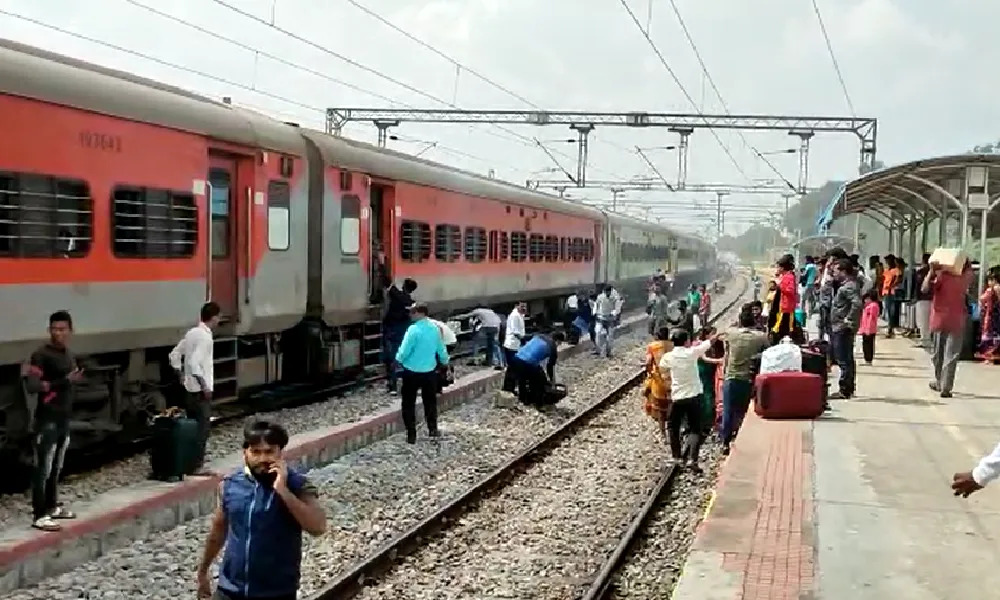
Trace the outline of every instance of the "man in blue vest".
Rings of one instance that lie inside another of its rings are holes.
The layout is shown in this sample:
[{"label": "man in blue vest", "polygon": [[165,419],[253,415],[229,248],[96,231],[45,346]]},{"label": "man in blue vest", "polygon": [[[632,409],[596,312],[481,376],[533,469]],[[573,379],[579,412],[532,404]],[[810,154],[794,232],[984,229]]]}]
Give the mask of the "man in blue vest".
[{"label": "man in blue vest", "polygon": [[[231,600],[295,600],[299,586],[303,530],[316,537],[326,531],[326,517],[317,500],[317,490],[304,475],[286,466],[281,454],[289,440],[288,432],[278,424],[257,419],[244,428],[244,466],[224,479],[220,485],[218,501],[197,573],[198,599]],[[209,575],[210,566],[223,546],[225,550],[219,573],[218,585],[213,597]]]},{"label": "man in blue vest", "polygon": [[518,396],[522,403],[529,405],[547,405],[546,394],[549,384],[554,381],[554,371],[558,356],[558,344],[565,340],[565,335],[558,331],[550,335],[540,334],[535,335],[516,352],[507,368],[513,368],[517,383]]}]

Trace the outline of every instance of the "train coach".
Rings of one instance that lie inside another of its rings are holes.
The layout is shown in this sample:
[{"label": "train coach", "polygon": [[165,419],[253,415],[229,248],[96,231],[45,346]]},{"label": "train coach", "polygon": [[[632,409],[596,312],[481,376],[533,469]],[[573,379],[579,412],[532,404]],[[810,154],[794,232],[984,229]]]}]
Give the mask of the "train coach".
[{"label": "train coach", "polygon": [[669,268],[681,285],[708,278],[714,267],[714,249],[700,240],[678,234],[659,225],[612,214],[398,153],[284,123],[170,86],[9,41],[0,43],[0,272],[0,449],[19,448],[29,432],[30,404],[20,387],[19,365],[45,337],[46,316],[63,308],[74,316],[74,349],[87,358],[86,379],[74,408],[74,446],[129,438],[166,405],[172,374],[165,357],[207,298],[220,303],[226,317],[216,336],[216,403],[237,402],[265,385],[316,380],[378,363],[378,307],[371,306],[376,252],[382,251],[393,279],[412,278],[420,282],[417,296],[443,317],[482,302],[503,310],[516,300],[528,300],[533,311],[555,314],[567,294],[608,281],[637,296],[656,268]]}]

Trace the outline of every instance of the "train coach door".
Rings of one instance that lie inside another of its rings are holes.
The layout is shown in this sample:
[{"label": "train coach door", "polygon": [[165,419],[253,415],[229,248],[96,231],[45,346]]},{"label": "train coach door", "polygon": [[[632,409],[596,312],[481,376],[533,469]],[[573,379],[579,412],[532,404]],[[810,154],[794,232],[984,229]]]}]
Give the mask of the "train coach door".
[{"label": "train coach door", "polygon": [[210,186],[210,227],[208,236],[210,257],[209,287],[211,299],[220,305],[223,314],[228,320],[238,321],[237,238],[236,231],[238,212],[235,202],[237,188],[236,167],[235,161],[219,157],[211,157],[208,178]]}]

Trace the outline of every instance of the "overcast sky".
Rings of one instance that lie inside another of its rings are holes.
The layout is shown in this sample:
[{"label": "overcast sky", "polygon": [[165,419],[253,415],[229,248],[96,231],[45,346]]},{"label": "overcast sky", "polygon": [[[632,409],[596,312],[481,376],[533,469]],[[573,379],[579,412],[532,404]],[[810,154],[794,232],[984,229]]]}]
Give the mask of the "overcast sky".
[{"label": "overcast sky", "polygon": [[[326,107],[393,107],[441,108],[451,103],[466,109],[526,109],[523,99],[548,110],[724,112],[682,32],[669,0],[627,0],[630,6],[698,106],[692,106],[664,68],[619,0],[357,0],[374,13],[522,98],[518,99],[464,71],[457,76],[455,63],[411,40],[345,0],[223,0],[169,0],[3,0],[0,10],[120,47],[116,49],[1,13],[0,35],[233,101],[308,126],[322,128]],[[857,115],[879,118],[879,159],[891,164],[922,157],[963,151],[1000,135],[993,66],[1000,54],[992,40],[1000,3],[965,0],[818,0]],[[810,0],[676,0],[676,5],[728,107],[734,113],[847,116],[852,113],[842,91]],[[484,174],[491,168],[504,180],[559,178],[550,159],[529,141],[532,136],[546,142],[564,167],[575,174],[575,145],[557,141],[573,137],[561,127],[513,127],[526,141],[489,126],[403,124],[391,146],[415,154],[436,143],[421,156]],[[664,130],[631,131],[603,128],[592,136],[589,179],[625,179],[653,173],[632,148],[671,145],[677,140]],[[857,176],[858,142],[852,135],[828,134],[813,138],[809,184]],[[747,184],[708,130],[692,135],[688,182]],[[646,203],[674,224],[698,227],[706,223],[688,204],[715,204],[714,195],[630,193],[623,200]],[[748,178],[774,179],[773,173],[734,132],[718,132]],[[784,204],[779,196],[731,196],[725,204],[738,207],[727,218],[729,234],[766,211],[745,208]],[[745,133],[746,140],[765,154],[798,146],[797,140],[783,133]],[[647,152],[668,181],[676,177],[676,154],[667,149]],[[769,156],[784,178],[797,182],[797,155]],[[353,124],[344,131],[352,137],[374,142],[376,131],[370,124]],[[333,52],[384,75],[385,79],[350,64]],[[588,189],[588,198],[610,198],[609,192]],[[143,3],[190,25],[142,8]],[[254,56],[253,47],[274,57]]]}]

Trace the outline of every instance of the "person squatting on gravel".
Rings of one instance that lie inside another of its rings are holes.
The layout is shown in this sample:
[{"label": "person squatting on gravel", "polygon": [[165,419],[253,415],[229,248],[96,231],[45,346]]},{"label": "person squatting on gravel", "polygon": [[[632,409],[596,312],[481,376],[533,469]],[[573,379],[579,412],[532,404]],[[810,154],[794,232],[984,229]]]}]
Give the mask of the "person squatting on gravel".
[{"label": "person squatting on gravel", "polygon": [[424,415],[430,437],[439,437],[438,425],[437,396],[439,389],[439,370],[448,366],[449,358],[440,329],[428,317],[428,307],[422,304],[413,304],[411,308],[413,322],[406,331],[395,358],[402,368],[401,412],[407,435],[407,443],[412,444],[416,443],[416,427],[415,406],[418,390],[422,398]]},{"label": "person squatting on gravel", "polygon": [[508,364],[508,368],[513,371],[519,399],[523,404],[531,406],[542,406],[550,404],[548,392],[551,384],[555,383],[555,368],[558,357],[558,345],[565,340],[565,335],[558,331],[550,335],[536,334],[522,346]]},{"label": "person squatting on gravel", "polygon": [[[224,478],[219,487],[217,505],[213,514],[201,561],[196,573],[199,600],[210,598],[217,600],[295,600],[299,589],[303,530],[315,537],[325,533],[327,526],[325,513],[318,501],[318,490],[302,473],[286,466],[281,454],[289,441],[288,433],[281,425],[263,420],[249,422],[244,430],[243,450],[245,465]],[[209,572],[217,554],[225,548],[216,589],[213,596]]]},{"label": "person squatting on gravel", "polygon": [[731,445],[737,434],[750,405],[753,390],[754,368],[754,359],[769,347],[768,335],[756,327],[758,320],[752,308],[744,307],[739,316],[738,328],[728,334],[725,340],[725,359],[722,390],[723,410],[721,429],[724,455],[728,455]]},{"label": "person squatting on gravel", "polygon": [[[702,472],[698,462],[703,430],[703,388],[697,365],[699,359],[711,348],[716,335],[695,345],[691,345],[691,337],[685,330],[674,330],[670,336],[674,347],[664,354],[659,363],[661,372],[669,371],[671,379],[671,392],[672,404],[667,424],[672,456],[677,463],[686,460],[688,467],[695,473]],[[686,420],[689,432],[684,446],[681,440],[681,428]]]},{"label": "person squatting on gravel", "polygon": [[644,411],[657,422],[661,434],[666,444],[670,444],[667,430],[667,422],[671,406],[671,379],[669,370],[661,370],[659,365],[662,357],[674,347],[670,339],[670,329],[662,326],[656,333],[656,339],[647,346],[646,367],[646,379],[643,386],[644,406]]},{"label": "person squatting on gravel", "polygon": [[386,370],[387,392],[391,395],[397,395],[398,366],[395,362],[395,356],[404,335],[411,322],[409,310],[409,306],[413,303],[412,295],[419,285],[413,280],[408,278],[403,281],[402,290],[393,283],[386,290],[385,312],[383,318],[383,362]]},{"label": "person squatting on gravel", "polygon": [[191,328],[171,351],[168,358],[170,364],[176,373],[186,392],[184,407],[188,417],[196,421],[198,430],[198,447],[193,473],[201,475],[207,474],[204,470],[205,453],[210,431],[212,394],[214,387],[214,351],[213,330],[218,326],[221,316],[221,308],[216,302],[208,302],[201,307],[199,324]]},{"label": "person squatting on gravel", "polygon": [[45,531],[59,531],[61,527],[57,520],[72,519],[76,516],[57,502],[58,481],[70,439],[69,426],[75,394],[75,386],[85,378],[79,361],[68,347],[73,328],[71,315],[66,311],[57,311],[49,316],[49,341],[33,353],[22,369],[26,391],[37,396],[33,427],[33,445],[35,466],[32,478],[33,527]]}]

